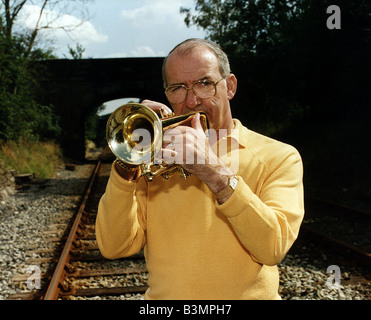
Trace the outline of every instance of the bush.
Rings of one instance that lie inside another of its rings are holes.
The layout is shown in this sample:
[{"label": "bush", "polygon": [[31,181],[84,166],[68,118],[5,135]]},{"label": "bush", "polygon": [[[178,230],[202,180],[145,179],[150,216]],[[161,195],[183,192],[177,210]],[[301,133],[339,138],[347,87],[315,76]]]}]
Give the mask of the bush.
[{"label": "bush", "polygon": [[35,96],[38,74],[43,70],[38,70],[33,66],[32,62],[37,60],[49,58],[50,53],[46,52],[45,53],[39,52],[37,55],[25,56],[25,48],[23,44],[24,40],[22,36],[15,36],[10,39],[2,32],[1,23],[0,24],[0,140],[6,141],[10,139],[15,140],[24,135],[30,135],[42,139],[54,139],[60,134],[61,130],[52,106],[43,106],[36,102]]},{"label": "bush", "polygon": [[53,142],[40,142],[29,136],[20,137],[17,142],[10,140],[0,143],[0,158],[4,161],[5,167],[15,169],[19,173],[34,173],[37,178],[52,178],[54,175],[57,167],[62,164],[62,152],[60,146]]}]

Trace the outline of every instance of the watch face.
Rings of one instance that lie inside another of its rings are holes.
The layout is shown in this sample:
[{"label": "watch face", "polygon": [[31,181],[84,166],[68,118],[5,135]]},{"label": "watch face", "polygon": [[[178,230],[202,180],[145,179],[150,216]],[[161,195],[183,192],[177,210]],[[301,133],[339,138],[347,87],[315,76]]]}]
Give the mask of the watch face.
[{"label": "watch face", "polygon": [[229,182],[230,187],[233,189],[235,189],[238,183],[238,179],[236,177],[232,177]]}]

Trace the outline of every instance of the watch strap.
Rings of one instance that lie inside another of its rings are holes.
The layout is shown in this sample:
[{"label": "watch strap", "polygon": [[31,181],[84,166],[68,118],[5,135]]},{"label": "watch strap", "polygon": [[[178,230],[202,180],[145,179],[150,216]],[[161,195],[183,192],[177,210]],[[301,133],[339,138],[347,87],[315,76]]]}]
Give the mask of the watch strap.
[{"label": "watch strap", "polygon": [[125,175],[124,173],[125,177],[124,178],[128,180],[136,180],[140,175],[140,171],[138,166],[132,166],[128,165],[124,162],[118,158],[116,158],[115,162],[120,168],[124,169]]},{"label": "watch strap", "polygon": [[239,179],[235,176],[228,178],[228,186],[221,191],[215,194],[217,200],[226,198],[226,197],[230,195],[234,192],[236,185],[232,186],[231,181],[231,179]]}]

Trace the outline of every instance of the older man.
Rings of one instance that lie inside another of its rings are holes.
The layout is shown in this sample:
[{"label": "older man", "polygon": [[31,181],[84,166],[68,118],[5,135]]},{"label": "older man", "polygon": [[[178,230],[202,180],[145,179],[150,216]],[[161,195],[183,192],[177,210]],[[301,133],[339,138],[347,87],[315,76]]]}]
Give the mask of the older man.
[{"label": "older man", "polygon": [[[158,177],[151,182],[137,176],[137,169],[114,162],[106,191],[100,202],[96,226],[96,233],[99,247],[103,255],[109,258],[117,258],[131,255],[144,248],[149,275],[146,299],[278,299],[279,276],[277,267],[297,237],[304,212],[303,207],[302,164],[299,153],[292,147],[249,130],[236,119],[232,118],[230,102],[237,90],[237,79],[230,71],[228,59],[219,46],[212,42],[198,39],[189,39],[176,46],[164,61],[163,72],[166,96],[176,115],[186,114],[192,111],[203,111],[207,116],[212,134],[207,138],[197,115],[192,122],[192,127],[180,127],[167,131],[164,137],[163,154],[164,159],[172,158],[191,174],[187,180],[175,175],[166,180]],[[145,99],[142,103],[153,109],[162,108],[165,113],[170,112],[170,107]],[[229,146],[220,153],[222,144]],[[196,161],[188,161],[190,153]],[[205,143],[211,147],[205,149]]]}]

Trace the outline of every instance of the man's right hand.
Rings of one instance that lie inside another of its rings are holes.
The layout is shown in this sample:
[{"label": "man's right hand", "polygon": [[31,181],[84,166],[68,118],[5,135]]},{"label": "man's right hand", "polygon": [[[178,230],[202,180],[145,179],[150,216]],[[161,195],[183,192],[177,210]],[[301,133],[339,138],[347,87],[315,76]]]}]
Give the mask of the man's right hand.
[{"label": "man's right hand", "polygon": [[162,109],[163,114],[165,115],[170,114],[173,112],[169,107],[164,104],[154,101],[145,99],[145,100],[142,101],[141,104],[146,106],[150,108],[155,111]]}]

